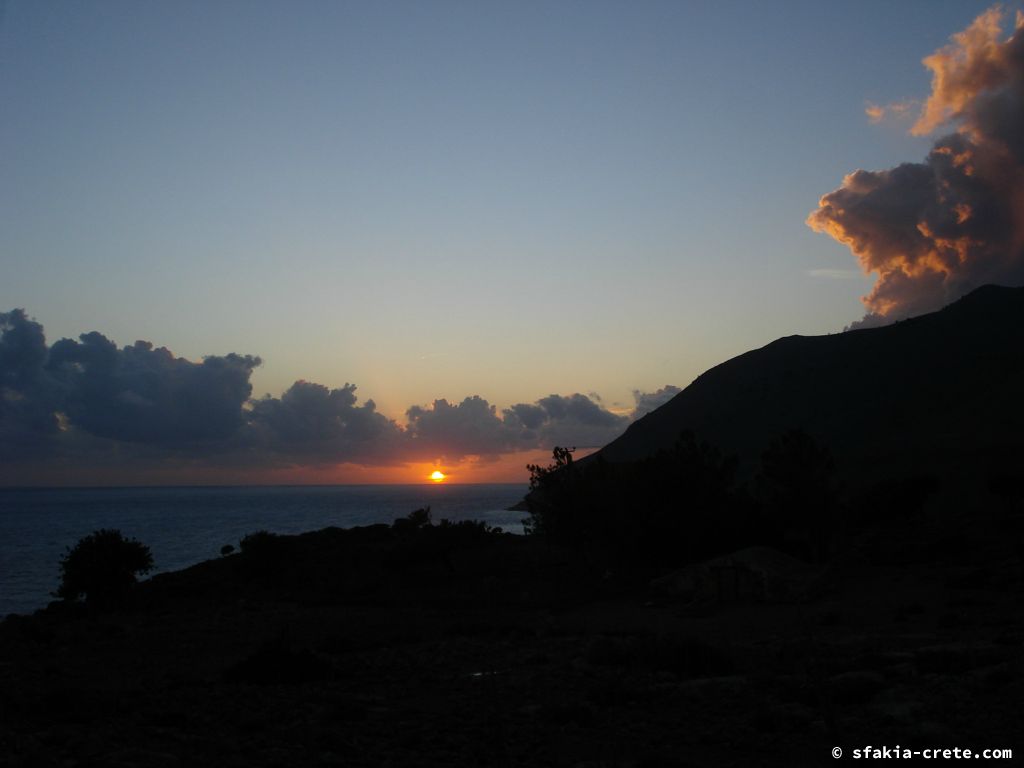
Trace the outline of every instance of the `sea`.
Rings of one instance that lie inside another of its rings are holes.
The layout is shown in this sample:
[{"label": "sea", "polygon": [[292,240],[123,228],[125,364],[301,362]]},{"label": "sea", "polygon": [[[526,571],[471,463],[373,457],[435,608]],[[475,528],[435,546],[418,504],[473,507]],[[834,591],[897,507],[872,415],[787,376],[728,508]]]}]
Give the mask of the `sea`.
[{"label": "sea", "polygon": [[149,546],[157,573],[176,570],[219,556],[223,545],[237,547],[241,538],[259,529],[288,535],[330,527],[350,527],[389,522],[429,505],[433,521],[477,519],[513,533],[522,533],[523,512],[508,511],[527,494],[525,484],[449,484],[409,485],[62,488],[0,489],[0,619],[10,613],[27,614],[48,605],[59,582],[59,563],[63,554],[81,538],[98,529],[114,529]]}]

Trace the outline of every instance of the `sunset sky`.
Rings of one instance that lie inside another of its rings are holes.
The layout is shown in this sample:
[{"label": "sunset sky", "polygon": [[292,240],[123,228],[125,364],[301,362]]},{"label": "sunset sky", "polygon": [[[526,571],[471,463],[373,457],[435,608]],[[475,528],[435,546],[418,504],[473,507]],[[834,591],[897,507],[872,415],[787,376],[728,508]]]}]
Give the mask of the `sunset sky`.
[{"label": "sunset sky", "polygon": [[[784,335],[835,333],[866,316],[869,324],[928,310],[980,277],[1010,280],[1021,265],[954,276],[935,253],[957,238],[913,223],[929,241],[920,258],[868,240],[850,200],[892,179],[848,173],[922,163],[939,137],[958,126],[979,152],[1002,136],[973,105],[994,89],[1019,88],[1021,59],[1008,44],[1021,4],[1004,4],[1000,31],[962,43],[986,51],[986,78],[933,101],[933,124],[922,123],[936,68],[921,63],[991,7],[989,2],[329,2],[9,2],[0,9],[0,390],[0,483],[420,482],[439,467],[455,482],[526,480],[525,462],[541,460],[555,443],[597,447],[618,435],[638,415],[719,362]],[[979,203],[959,201],[954,224],[979,221]]]}]

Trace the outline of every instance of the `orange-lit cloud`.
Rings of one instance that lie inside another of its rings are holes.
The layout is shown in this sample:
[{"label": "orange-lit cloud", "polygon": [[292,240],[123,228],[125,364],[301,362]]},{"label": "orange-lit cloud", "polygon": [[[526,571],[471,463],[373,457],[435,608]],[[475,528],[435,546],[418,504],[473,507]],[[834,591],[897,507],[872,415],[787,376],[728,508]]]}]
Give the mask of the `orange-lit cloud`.
[{"label": "orange-lit cloud", "polygon": [[[955,131],[937,140],[924,163],[907,163],[882,171],[858,170],[846,176],[840,188],[824,196],[806,221],[813,230],[826,233],[850,248],[866,274],[876,274],[878,278],[870,294],[863,299],[869,313],[858,325],[871,325],[931,311],[984,283],[1019,284],[1024,281],[1024,24],[1024,17],[1017,13],[1013,34],[1003,36],[1004,13],[994,7],[953,38],[950,44],[923,60],[933,74],[932,90],[911,130],[916,134],[927,133],[953,121]],[[898,108],[868,105],[869,118],[879,121]]]},{"label": "orange-lit cloud", "polygon": [[882,122],[888,118],[903,119],[907,117],[916,109],[920,106],[920,102],[912,99],[904,100],[884,105],[868,102],[865,108],[865,113],[871,123],[877,124]]},{"label": "orange-lit cloud", "polygon": [[[964,116],[972,111],[980,94],[1004,87],[1012,78],[1020,76],[1020,52],[1008,41],[1002,40],[1003,12],[997,5],[983,13],[965,30],[952,36],[952,43],[923,59],[924,65],[932,71],[932,91],[911,131],[915,135],[925,135],[952,119]],[[1015,21],[1015,31],[1024,26],[1024,16],[1018,11]]]},{"label": "orange-lit cloud", "polygon": [[865,113],[872,123],[877,123],[883,121],[885,114],[885,107],[877,104],[869,103],[865,108]]}]

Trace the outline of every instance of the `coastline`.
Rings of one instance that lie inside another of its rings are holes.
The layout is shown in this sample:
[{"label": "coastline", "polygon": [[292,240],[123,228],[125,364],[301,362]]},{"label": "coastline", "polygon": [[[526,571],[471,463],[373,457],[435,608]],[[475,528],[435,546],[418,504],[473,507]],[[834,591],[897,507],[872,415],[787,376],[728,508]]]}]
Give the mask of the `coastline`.
[{"label": "coastline", "polygon": [[259,529],[284,534],[297,534],[332,526],[347,527],[391,522],[420,507],[431,506],[435,520],[478,518],[512,531],[518,530],[522,515],[504,510],[525,494],[526,484],[455,485],[253,487],[249,486],[140,488],[0,490],[0,618],[10,612],[23,613],[45,607],[58,583],[58,563],[66,548],[98,528],[117,529],[151,547],[158,573],[185,568],[218,555],[222,545],[237,545],[242,537]]}]

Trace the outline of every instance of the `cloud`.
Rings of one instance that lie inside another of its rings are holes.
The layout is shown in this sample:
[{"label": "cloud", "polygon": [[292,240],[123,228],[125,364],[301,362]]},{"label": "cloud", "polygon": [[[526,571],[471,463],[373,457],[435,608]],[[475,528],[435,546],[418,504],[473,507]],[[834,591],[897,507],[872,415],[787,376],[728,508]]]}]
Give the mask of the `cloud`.
[{"label": "cloud", "polygon": [[451,404],[445,399],[436,399],[430,407],[412,406],[406,412],[409,438],[414,444],[415,452],[425,457],[443,457],[449,460],[456,460],[467,455],[496,456],[513,449],[515,441],[503,420],[497,415],[496,408],[481,397],[474,395],[457,404]]},{"label": "cloud", "polygon": [[885,107],[872,103],[868,103],[865,108],[865,112],[871,123],[879,123],[884,119],[886,110]]},{"label": "cloud", "polygon": [[11,459],[36,457],[45,452],[51,440],[60,431],[60,422],[57,416],[60,393],[56,383],[46,374],[45,367],[48,353],[43,328],[40,324],[28,318],[24,310],[16,309],[10,312],[0,314],[0,458]]},{"label": "cloud", "polygon": [[556,445],[586,447],[600,447],[620,435],[629,422],[629,418],[604,409],[594,396],[577,393],[567,396],[553,394],[531,403],[517,403],[501,411],[479,396],[468,397],[456,405],[441,398],[428,407],[414,406],[407,410],[409,447],[414,455],[427,458],[442,457],[451,460],[473,455],[493,458],[503,453],[536,448],[548,449]]},{"label": "cloud", "polygon": [[0,314],[0,374],[0,386],[7,390],[23,392],[30,388],[41,374],[47,357],[47,350],[43,328],[38,322],[29,319],[23,309],[16,309],[10,312]]},{"label": "cloud", "polygon": [[527,447],[547,448],[556,445],[586,447],[600,447],[619,436],[629,424],[629,418],[606,409],[591,397],[578,393],[568,396],[550,395],[539,400],[534,404],[544,412],[544,418],[540,425],[530,432],[535,438],[524,438],[524,442],[531,443]]},{"label": "cloud", "polygon": [[369,464],[392,463],[402,448],[402,431],[395,422],[377,412],[373,399],[357,406],[356,386],[346,383],[341,389],[331,389],[322,385],[298,380],[279,398],[266,397],[253,402],[249,416],[249,424],[259,449],[297,463],[337,463],[354,461]]},{"label": "cloud", "polygon": [[[932,91],[911,131],[915,135],[926,135],[952,119],[976,116],[979,103],[989,99],[1007,86],[1016,87],[1019,96],[1021,59],[1020,40],[1001,41],[1002,33],[1003,11],[997,5],[983,13],[965,30],[952,36],[952,43],[940,49],[923,60],[924,65],[932,71]],[[1015,32],[1024,27],[1024,16],[1018,11],[1016,17]]]},{"label": "cloud", "polygon": [[880,123],[890,118],[900,120],[909,117],[914,110],[920,108],[921,104],[920,100],[910,99],[903,100],[884,105],[880,105],[870,102],[865,105],[865,113],[871,123],[876,124]]},{"label": "cloud", "polygon": [[[279,397],[252,398],[251,375],[261,358],[233,353],[191,361],[144,340],[122,348],[95,330],[48,346],[42,326],[20,310],[0,314],[0,456],[11,462],[48,462],[55,472],[74,467],[80,477],[83,466],[145,473],[150,470],[193,472],[222,466],[233,470],[335,466],[342,463],[383,466],[440,459],[454,463],[472,456],[487,462],[507,453],[563,445],[598,448],[620,435],[630,418],[605,409],[596,393],[549,396],[500,410],[478,394],[455,403],[442,399],[408,408],[404,425],[379,413],[373,400],[359,402],[354,384],[333,388],[300,379]],[[18,476],[5,466],[4,482]]]},{"label": "cloud", "polygon": [[635,420],[660,407],[666,403],[683,390],[673,385],[667,385],[651,393],[645,393],[638,390],[633,390],[633,395],[635,402],[635,408],[632,414],[632,419]]},{"label": "cloud", "polygon": [[858,170],[846,176],[840,188],[824,196],[806,221],[812,229],[828,234],[851,249],[865,273],[879,276],[871,292],[863,300],[869,312],[857,326],[874,325],[934,310],[985,283],[1018,284],[1024,281],[1024,32],[1024,17],[1017,15],[1015,33],[1004,39],[1001,28],[1004,14],[996,7],[982,14],[966,31],[953,36],[951,43],[923,61],[933,74],[932,91],[911,131],[916,134],[928,133],[947,123],[955,123],[955,132],[938,139],[923,163],[907,163],[882,171]]},{"label": "cloud", "polygon": [[78,341],[63,339],[51,346],[46,367],[48,373],[61,387],[63,394],[60,408],[70,425],[97,437],[171,447],[196,447],[200,444],[221,442],[235,435],[245,422],[244,406],[251,395],[250,374],[261,363],[258,357],[233,354],[206,357],[198,363],[174,356],[168,349],[141,340],[120,349],[102,334],[93,332],[81,335]]}]

